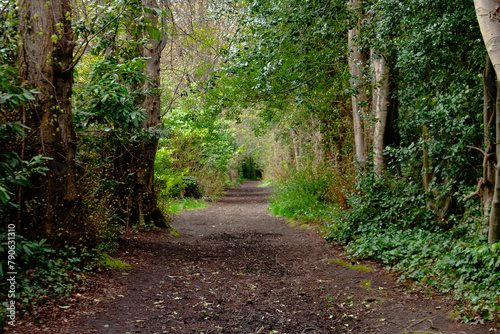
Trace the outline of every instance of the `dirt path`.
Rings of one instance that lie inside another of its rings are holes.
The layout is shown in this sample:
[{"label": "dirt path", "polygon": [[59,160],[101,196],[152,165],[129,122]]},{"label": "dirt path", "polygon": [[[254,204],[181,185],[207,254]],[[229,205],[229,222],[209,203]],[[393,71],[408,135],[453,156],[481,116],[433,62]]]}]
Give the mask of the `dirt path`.
[{"label": "dirt path", "polygon": [[499,329],[494,325],[466,325],[450,319],[451,303],[438,297],[426,297],[411,293],[394,283],[394,279],[376,263],[347,263],[340,255],[340,250],[328,245],[312,230],[290,227],[281,219],[269,216],[266,211],[269,189],[257,188],[257,182],[247,182],[240,188],[230,189],[227,196],[217,204],[206,209],[185,213],[172,222],[181,235],[174,238],[163,232],[125,236],[118,257],[134,265],[135,271],[127,273],[113,272],[110,277],[117,287],[106,289],[94,307],[81,312],[83,317],[71,320],[58,332],[71,333],[287,333],[492,333]]}]

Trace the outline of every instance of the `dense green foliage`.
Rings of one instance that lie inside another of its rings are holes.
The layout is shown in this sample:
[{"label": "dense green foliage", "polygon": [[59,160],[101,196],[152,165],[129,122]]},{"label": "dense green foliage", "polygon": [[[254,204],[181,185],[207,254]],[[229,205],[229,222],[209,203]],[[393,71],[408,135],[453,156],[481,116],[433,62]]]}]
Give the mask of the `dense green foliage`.
[{"label": "dense green foliage", "polygon": [[260,167],[256,161],[254,156],[245,156],[239,166],[239,175],[240,173],[242,179],[249,180],[258,180],[262,178],[262,167]]},{"label": "dense green foliage", "polygon": [[[14,149],[18,146],[18,142],[24,138],[26,127],[21,123],[16,121],[12,122],[7,121],[0,124],[0,217],[5,218],[12,214],[20,205],[16,202],[14,193],[22,187],[31,187],[32,185],[28,177],[34,173],[44,174],[48,169],[42,165],[45,160],[42,155],[37,155],[26,160]],[[21,105],[25,104],[34,99],[33,94],[38,93],[34,90],[28,90],[24,87],[20,87],[16,80],[16,73],[15,69],[6,64],[0,67],[0,85],[1,89],[0,102],[0,110],[4,115],[8,115]]]},{"label": "dense green foliage", "polygon": [[346,194],[353,181],[348,174],[342,175],[335,170],[323,165],[315,168],[310,164],[302,169],[292,169],[279,179],[275,180],[275,196],[271,199],[270,212],[275,215],[284,216],[290,219],[298,219],[308,222],[317,222],[326,223],[331,221],[333,212],[337,212],[338,207],[343,205],[345,209],[347,202]]},{"label": "dense green foliage", "polygon": [[165,200],[186,195],[186,189],[191,185],[198,189],[200,195],[214,198],[219,196],[229,182],[228,177],[228,168],[236,149],[236,144],[234,134],[229,127],[229,123],[219,118],[214,119],[209,110],[206,110],[200,100],[199,91],[193,86],[179,104],[165,115],[162,120],[162,124],[169,129],[169,136],[160,140],[156,161],[155,176],[158,182],[161,197]]},{"label": "dense green foliage", "polygon": [[[410,182],[420,182],[423,174],[421,170],[424,146],[428,152],[431,167],[425,172],[433,175],[428,191],[436,194],[435,202],[438,207],[445,196],[453,196],[455,205],[469,192],[467,188],[476,184],[482,157],[467,146],[482,146],[482,81],[480,76],[484,62],[484,50],[473,5],[469,3],[458,3],[451,1],[372,1],[369,9],[374,18],[366,21],[365,35],[359,37],[366,42],[366,46],[387,54],[391,66],[393,87],[391,99],[398,105],[397,142],[387,149],[390,153],[394,168],[398,168],[402,177],[411,178]],[[422,133],[424,126],[428,131],[426,138]]]},{"label": "dense green foliage", "polygon": [[140,129],[140,125],[145,118],[140,103],[146,97],[146,92],[136,89],[144,84],[147,78],[144,72],[146,59],[139,57],[119,62],[115,57],[108,58],[96,61],[93,65],[89,80],[82,88],[78,95],[76,107],[77,112],[75,116],[77,123],[82,129],[89,128],[95,128],[106,131],[119,130],[130,133]]},{"label": "dense green foliage", "polygon": [[343,153],[349,152],[349,137],[342,133],[348,126],[346,105],[349,98],[348,83],[348,73],[346,63],[346,46],[347,29],[346,25],[347,11],[344,1],[317,1],[305,2],[299,1],[259,1],[250,3],[238,12],[239,27],[223,55],[225,61],[220,72],[219,85],[214,89],[215,100],[211,101],[214,105],[225,108],[227,113],[239,115],[242,109],[253,106],[259,122],[258,131],[263,132],[267,129],[275,127],[284,140],[288,140],[292,134],[311,130],[303,128],[313,114],[318,123],[319,130],[330,138],[325,144]]}]

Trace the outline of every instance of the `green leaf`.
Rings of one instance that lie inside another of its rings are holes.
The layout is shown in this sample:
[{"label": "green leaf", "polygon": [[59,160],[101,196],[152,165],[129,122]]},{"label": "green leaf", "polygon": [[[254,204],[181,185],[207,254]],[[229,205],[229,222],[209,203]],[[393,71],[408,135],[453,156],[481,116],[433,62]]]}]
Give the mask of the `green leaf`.
[{"label": "green leaf", "polygon": [[26,91],[28,90],[23,89],[23,96],[28,100],[35,100],[35,97],[30,93],[32,92]]},{"label": "green leaf", "polygon": [[4,94],[0,95],[0,104],[3,103],[5,103],[8,99],[12,98],[13,94]]},{"label": "green leaf", "polygon": [[11,198],[9,194],[11,193],[7,190],[7,189],[0,185],[0,199],[4,204],[8,202],[10,199]]}]

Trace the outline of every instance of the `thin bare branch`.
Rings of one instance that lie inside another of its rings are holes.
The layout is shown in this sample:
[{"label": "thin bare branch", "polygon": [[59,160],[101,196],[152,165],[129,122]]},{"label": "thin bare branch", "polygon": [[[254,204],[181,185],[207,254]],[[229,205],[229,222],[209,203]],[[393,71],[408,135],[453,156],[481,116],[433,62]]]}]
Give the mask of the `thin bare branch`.
[{"label": "thin bare branch", "polygon": [[90,38],[86,38],[84,43],[81,44],[78,49],[75,53],[76,57],[75,56],[71,65],[68,69],[69,70],[73,69],[77,64],[81,58],[85,53],[92,40],[93,40],[98,36],[108,27],[117,20],[119,19],[125,10],[126,6],[131,2],[129,1],[122,6],[121,10],[117,16],[112,20],[111,20],[100,29]]}]

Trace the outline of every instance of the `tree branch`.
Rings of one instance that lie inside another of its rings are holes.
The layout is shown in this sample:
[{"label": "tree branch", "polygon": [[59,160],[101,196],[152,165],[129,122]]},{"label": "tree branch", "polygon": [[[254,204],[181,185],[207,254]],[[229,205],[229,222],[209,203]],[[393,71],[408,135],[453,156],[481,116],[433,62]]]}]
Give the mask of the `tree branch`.
[{"label": "tree branch", "polygon": [[468,148],[474,149],[480,151],[484,156],[488,156],[493,154],[495,153],[489,153],[489,154],[484,151],[483,149],[473,146],[467,145]]},{"label": "tree branch", "polygon": [[465,197],[462,201],[465,202],[469,200],[471,198],[477,195],[480,195],[480,192],[482,187],[484,183],[484,179],[482,178],[480,178],[478,183],[476,191],[472,193]]}]

